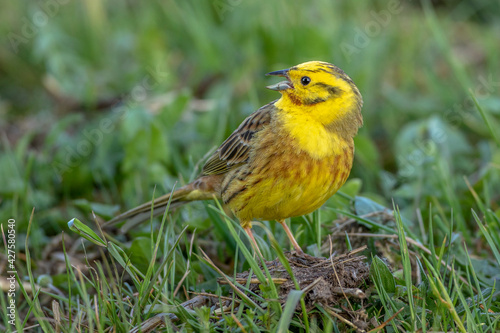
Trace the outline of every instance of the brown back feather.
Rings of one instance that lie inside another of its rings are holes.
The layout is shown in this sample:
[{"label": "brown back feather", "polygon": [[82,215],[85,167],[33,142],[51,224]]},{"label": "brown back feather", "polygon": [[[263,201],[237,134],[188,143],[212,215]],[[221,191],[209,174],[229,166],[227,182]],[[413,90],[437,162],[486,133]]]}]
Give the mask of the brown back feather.
[{"label": "brown back feather", "polygon": [[251,146],[251,141],[255,134],[260,131],[270,123],[272,111],[275,107],[273,102],[262,107],[245,119],[242,123],[221,145],[208,160],[205,164],[202,170],[202,175],[213,175],[226,173],[233,168],[247,162]]}]

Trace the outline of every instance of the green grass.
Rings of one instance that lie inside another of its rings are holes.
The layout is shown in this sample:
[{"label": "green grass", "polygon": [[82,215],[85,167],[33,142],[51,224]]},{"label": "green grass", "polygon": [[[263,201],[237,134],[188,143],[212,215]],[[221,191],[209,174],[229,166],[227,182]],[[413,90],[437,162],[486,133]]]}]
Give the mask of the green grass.
[{"label": "green grass", "polygon": [[[351,76],[364,96],[364,126],[356,138],[356,160],[348,183],[316,213],[287,221],[308,254],[329,256],[331,232],[334,249],[339,254],[366,244],[371,278],[366,284],[368,300],[342,299],[343,308],[366,313],[367,331],[421,331],[492,332],[500,330],[500,295],[497,284],[500,273],[500,144],[497,130],[500,119],[499,4],[491,1],[407,2],[376,1],[371,3],[319,1],[313,3],[218,1],[113,2],[7,2],[0,14],[0,30],[5,43],[0,52],[0,218],[5,242],[1,251],[0,331],[91,332],[128,331],[169,312],[164,331],[247,331],[354,332],[353,319],[338,309],[319,304],[307,309],[303,290],[294,290],[281,304],[278,300],[279,286],[269,282],[269,271],[259,269],[260,258],[255,258],[243,229],[221,211],[217,203],[195,203],[122,233],[121,229],[98,229],[97,223],[196,178],[207,152],[222,142],[248,114],[279,96],[264,87],[274,82],[263,74],[314,59],[335,63]],[[255,224],[256,237],[266,260],[280,259],[286,266],[283,251],[291,248],[284,232],[274,222],[262,221]],[[18,315],[14,326],[8,325],[7,249],[8,219],[15,219],[17,283],[14,297]],[[231,299],[227,312],[217,313],[208,305],[192,309],[180,305],[204,291],[222,300]],[[233,280],[236,274],[250,269],[262,283],[260,294]],[[67,222],[75,217],[79,231],[91,236],[89,241],[68,228]],[[343,230],[334,228],[348,219],[356,220]],[[217,284],[222,275],[233,285]]]}]

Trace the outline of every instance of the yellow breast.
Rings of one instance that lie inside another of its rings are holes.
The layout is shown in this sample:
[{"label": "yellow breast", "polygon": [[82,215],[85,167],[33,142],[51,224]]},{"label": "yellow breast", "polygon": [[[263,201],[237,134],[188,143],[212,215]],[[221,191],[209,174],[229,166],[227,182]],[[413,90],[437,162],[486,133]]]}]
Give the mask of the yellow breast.
[{"label": "yellow breast", "polygon": [[306,114],[296,113],[288,113],[283,115],[284,120],[283,123],[284,130],[295,140],[295,149],[306,152],[312,159],[326,159],[343,154],[344,150],[349,148],[350,144],[338,134],[330,131],[324,126],[313,119]]},{"label": "yellow breast", "polygon": [[226,178],[222,195],[224,201],[237,217],[243,222],[256,218],[268,220],[280,220],[285,218],[307,214],[317,209],[343,185],[349,174],[352,165],[353,151],[353,144],[341,140],[335,135],[311,123],[306,123],[302,129],[278,119],[277,123],[260,133],[258,138],[259,146],[253,151],[247,164],[236,170]]}]

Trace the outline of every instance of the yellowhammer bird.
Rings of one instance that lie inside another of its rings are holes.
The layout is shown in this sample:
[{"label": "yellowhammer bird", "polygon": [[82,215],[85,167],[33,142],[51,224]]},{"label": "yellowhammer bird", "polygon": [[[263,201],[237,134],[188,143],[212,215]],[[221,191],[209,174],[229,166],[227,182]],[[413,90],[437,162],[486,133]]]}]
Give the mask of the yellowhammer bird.
[{"label": "yellowhammer bird", "polygon": [[[255,250],[259,251],[251,230],[251,219],[276,220],[282,225],[295,249],[299,254],[303,253],[285,222],[286,218],[304,215],[315,211],[344,184],[349,175],[352,166],[354,151],[353,139],[362,125],[362,96],[353,82],[340,68],[325,62],[311,61],[283,70],[272,72],[266,75],[286,77],[284,81],[266,88],[282,93],[281,98],[262,107],[245,119],[241,125],[229,136],[207,161],[199,177],[193,182],[182,187],[173,193],[171,207],[195,200],[209,200],[215,197],[221,199],[226,208],[236,216],[252,242]],[[106,224],[115,223],[126,219],[145,220],[150,216],[152,203],[154,206],[154,215],[162,214],[170,198],[168,194],[117,216]]]}]

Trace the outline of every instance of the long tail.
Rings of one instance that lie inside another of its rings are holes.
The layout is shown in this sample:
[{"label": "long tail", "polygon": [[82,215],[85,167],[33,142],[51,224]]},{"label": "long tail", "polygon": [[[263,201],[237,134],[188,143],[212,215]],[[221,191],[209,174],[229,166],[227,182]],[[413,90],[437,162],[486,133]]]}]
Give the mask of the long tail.
[{"label": "long tail", "polygon": [[210,191],[203,191],[193,182],[182,187],[170,194],[170,193],[162,196],[152,201],[143,204],[123,213],[104,223],[103,226],[107,227],[123,221],[128,220],[126,224],[122,227],[122,231],[126,231],[138,224],[151,218],[152,207],[154,207],[152,213],[154,217],[164,213],[171,196],[172,197],[170,205],[170,209],[180,206],[191,201],[204,200],[208,200],[213,199],[214,192]]}]

